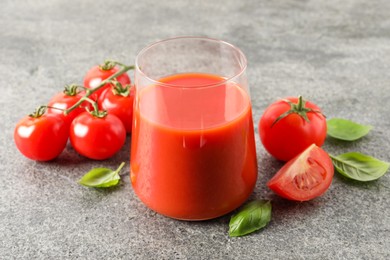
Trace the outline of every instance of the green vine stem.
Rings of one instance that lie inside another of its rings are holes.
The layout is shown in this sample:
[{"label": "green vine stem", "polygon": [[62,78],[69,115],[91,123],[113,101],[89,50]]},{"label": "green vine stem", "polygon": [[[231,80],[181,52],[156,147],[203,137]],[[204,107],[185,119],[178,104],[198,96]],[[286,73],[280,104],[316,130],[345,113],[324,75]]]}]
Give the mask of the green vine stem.
[{"label": "green vine stem", "polygon": [[101,82],[99,85],[92,89],[86,89],[85,94],[80,100],[71,107],[63,111],[66,116],[68,114],[79,106],[86,100],[95,92],[111,81],[113,79],[121,75],[126,72],[135,68],[135,66],[128,66],[124,64],[117,62],[113,61],[109,61],[121,66],[121,69],[114,74],[109,77]]},{"label": "green vine stem", "polygon": [[29,114],[29,117],[36,118],[38,118],[42,116],[46,113],[47,109],[54,109],[62,111],[66,111],[63,109],[51,106],[44,105],[40,105],[42,106],[37,107],[33,113]]},{"label": "green vine stem", "polygon": [[84,99],[90,103],[92,104],[93,110],[91,111],[87,108],[86,107],[87,112],[91,114],[93,116],[98,118],[102,118],[106,117],[108,113],[107,112],[106,110],[99,110],[97,102],[89,98]]}]

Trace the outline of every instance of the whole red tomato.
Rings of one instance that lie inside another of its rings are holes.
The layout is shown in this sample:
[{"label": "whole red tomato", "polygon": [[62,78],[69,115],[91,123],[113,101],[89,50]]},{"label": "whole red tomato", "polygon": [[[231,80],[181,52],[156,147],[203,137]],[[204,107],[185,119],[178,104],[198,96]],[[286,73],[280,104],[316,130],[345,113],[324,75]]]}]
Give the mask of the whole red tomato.
[{"label": "whole red tomato", "polygon": [[260,138],[265,148],[271,155],[280,160],[287,161],[291,159],[303,151],[309,146],[314,143],[318,146],[322,146],[326,137],[327,128],[325,117],[317,106],[311,102],[307,102],[300,97],[290,97],[271,104],[265,111],[260,120],[259,125],[259,130]]},{"label": "whole red tomato", "polygon": [[[93,67],[89,70],[84,78],[84,86],[91,89],[97,87],[101,82],[114,74],[119,71],[119,68],[114,65],[116,64],[109,62],[105,62],[104,64],[96,66]],[[131,81],[129,77],[126,73],[124,73],[117,77],[115,79],[123,85],[129,85]],[[94,93],[98,98],[100,95],[105,89],[110,88],[111,84],[108,83]]]},{"label": "whole red tomato", "polygon": [[313,144],[300,154],[285,164],[267,184],[269,188],[279,195],[289,200],[302,201],[310,200],[325,193],[331,184],[334,173],[334,169],[332,161],[327,153],[322,149],[314,144]]},{"label": "whole red tomato", "polygon": [[56,115],[62,116],[68,125],[69,126],[75,117],[79,115],[80,113],[85,112],[85,108],[90,108],[92,107],[89,102],[85,101],[78,107],[71,111],[68,115],[64,116],[63,110],[67,109],[71,107],[75,104],[85,95],[85,91],[79,91],[77,85],[66,86],[64,91],[59,93],[52,97],[48,104],[49,108],[48,107],[47,113],[58,114]]},{"label": "whole red tomato", "polygon": [[129,85],[123,87],[120,83],[114,87],[106,89],[103,91],[98,100],[99,107],[103,110],[105,110],[110,114],[116,115],[120,119],[124,125],[127,133],[131,133],[132,127],[133,110],[134,92],[134,88]]},{"label": "whole red tomato", "polygon": [[17,124],[14,131],[14,141],[19,151],[25,156],[30,159],[40,161],[48,161],[57,157],[65,148],[68,138],[68,128],[66,123],[63,118],[53,114],[44,113],[44,109],[40,107],[37,112],[20,120]]},{"label": "whole red tomato", "polygon": [[83,112],[73,120],[70,129],[70,141],[74,149],[80,154],[91,159],[99,160],[103,160],[111,157],[121,149],[125,142],[126,136],[126,131],[120,119],[114,115],[102,113],[96,114],[87,112]]}]

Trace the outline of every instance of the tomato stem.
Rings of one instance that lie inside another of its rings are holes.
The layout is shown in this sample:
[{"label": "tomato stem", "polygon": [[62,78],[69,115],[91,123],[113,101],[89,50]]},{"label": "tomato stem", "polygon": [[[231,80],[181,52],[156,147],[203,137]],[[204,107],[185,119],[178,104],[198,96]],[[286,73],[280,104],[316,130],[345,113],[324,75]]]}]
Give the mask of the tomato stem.
[{"label": "tomato stem", "polygon": [[115,61],[107,60],[105,61],[104,62],[104,63],[100,65],[99,66],[100,69],[105,71],[110,70],[115,67],[115,66],[117,63]]},{"label": "tomato stem", "polygon": [[107,60],[104,62],[113,64],[115,65],[113,66],[118,65],[122,67],[124,67],[128,66],[120,62],[112,60]]},{"label": "tomato stem", "polygon": [[119,175],[120,170],[121,171],[125,164],[125,162],[122,162],[118,168],[116,170],[117,174]]},{"label": "tomato stem", "polygon": [[96,101],[93,100],[89,98],[85,98],[85,101],[89,102],[91,104],[95,111],[98,111],[98,106],[96,102]]},{"label": "tomato stem", "polygon": [[44,107],[57,110],[64,111],[66,111],[64,109],[56,107],[50,106],[46,106]]},{"label": "tomato stem", "polygon": [[298,103],[294,103],[289,100],[282,100],[285,102],[289,104],[290,105],[290,109],[282,114],[275,120],[271,126],[272,127],[278,122],[282,119],[286,117],[291,114],[297,114],[303,118],[306,122],[310,123],[310,121],[307,115],[308,112],[311,112],[320,114],[325,117],[325,116],[322,112],[318,110],[314,110],[311,108],[306,107],[306,100],[304,100],[302,96],[298,96]]},{"label": "tomato stem", "polygon": [[112,91],[114,95],[120,95],[124,97],[128,97],[130,93],[131,85],[127,85],[123,86],[120,82],[115,79],[111,81],[112,86],[113,84]]},{"label": "tomato stem", "polygon": [[87,106],[86,108],[87,112],[94,116],[94,117],[103,118],[107,116],[107,111],[103,110],[99,110],[97,102],[89,98],[86,98],[85,101],[88,101],[93,106],[93,110],[91,111]]},{"label": "tomato stem", "polygon": [[105,70],[105,71],[113,69],[116,65],[118,65],[122,67],[125,67],[126,65],[117,61],[111,60],[107,59],[109,60],[105,60],[103,64],[99,65],[100,69]]},{"label": "tomato stem", "polygon": [[39,118],[40,117],[46,112],[47,108],[48,107],[44,105],[40,105],[42,106],[37,107],[33,113],[29,114],[29,117],[35,118]]},{"label": "tomato stem", "polygon": [[59,108],[51,106],[44,105],[40,105],[42,106],[37,107],[33,113],[29,114],[30,117],[37,118],[41,117],[46,112],[48,108],[53,109],[64,111],[64,109]]},{"label": "tomato stem", "polygon": [[113,79],[121,75],[126,72],[135,68],[133,65],[129,66],[126,65],[118,62],[114,62],[122,67],[121,68],[121,69],[117,71],[117,72],[106,79],[100,82],[100,84],[94,88],[90,89],[86,89],[85,95],[77,102],[72,106],[64,111],[65,116],[78,107],[88,98],[95,92],[111,81]]},{"label": "tomato stem", "polygon": [[69,85],[65,85],[65,89],[64,89],[63,93],[68,96],[75,96],[81,91],[78,91],[79,88],[83,88],[84,87],[76,84],[71,84]]},{"label": "tomato stem", "polygon": [[304,101],[302,96],[299,96],[298,99],[297,110],[300,111],[304,111],[305,102]]}]

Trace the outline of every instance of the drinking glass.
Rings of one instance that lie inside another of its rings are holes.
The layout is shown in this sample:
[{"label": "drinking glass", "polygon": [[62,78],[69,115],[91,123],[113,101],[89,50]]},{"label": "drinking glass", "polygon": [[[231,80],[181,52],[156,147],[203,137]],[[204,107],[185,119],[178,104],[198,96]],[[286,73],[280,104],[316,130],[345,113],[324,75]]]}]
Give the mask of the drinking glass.
[{"label": "drinking glass", "polygon": [[249,89],[246,76],[246,58],[238,48],[224,41],[201,37],[181,37],[164,40],[153,44],[141,51],[136,58],[135,83],[136,91],[132,134],[130,175],[133,188],[140,200],[154,211],[172,218],[187,220],[202,220],[214,218],[225,214],[239,207],[253,191],[257,177],[257,161]]}]

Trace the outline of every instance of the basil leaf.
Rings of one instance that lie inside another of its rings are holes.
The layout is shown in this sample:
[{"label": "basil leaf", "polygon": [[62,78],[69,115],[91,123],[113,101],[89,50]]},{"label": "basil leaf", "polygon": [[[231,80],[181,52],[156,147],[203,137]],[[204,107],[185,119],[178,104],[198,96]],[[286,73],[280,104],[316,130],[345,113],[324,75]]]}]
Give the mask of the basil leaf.
[{"label": "basil leaf", "polygon": [[354,141],[361,138],[369,133],[369,132],[372,128],[372,126],[368,125],[362,125],[349,120],[338,118],[333,118],[327,121],[327,134],[332,137],[338,139],[346,141]]},{"label": "basil leaf", "polygon": [[261,200],[257,200],[251,202],[246,205],[235,215],[230,219],[229,228],[229,235],[232,237],[247,235],[248,234],[258,230],[266,226],[270,222],[271,218],[271,209],[272,209],[270,201]]},{"label": "basil leaf", "polygon": [[337,171],[344,176],[351,179],[364,182],[369,181],[376,180],[382,176],[388,171],[390,164],[367,155],[355,152],[351,152],[335,156],[330,155],[330,156]]},{"label": "basil leaf", "polygon": [[115,186],[119,183],[120,179],[119,173],[120,171],[123,167],[125,163],[123,161],[120,166],[119,166],[117,170],[113,171],[111,169],[105,168],[95,168],[90,171],[83,176],[78,182],[80,184],[84,186],[90,187],[101,188],[105,188]]}]

